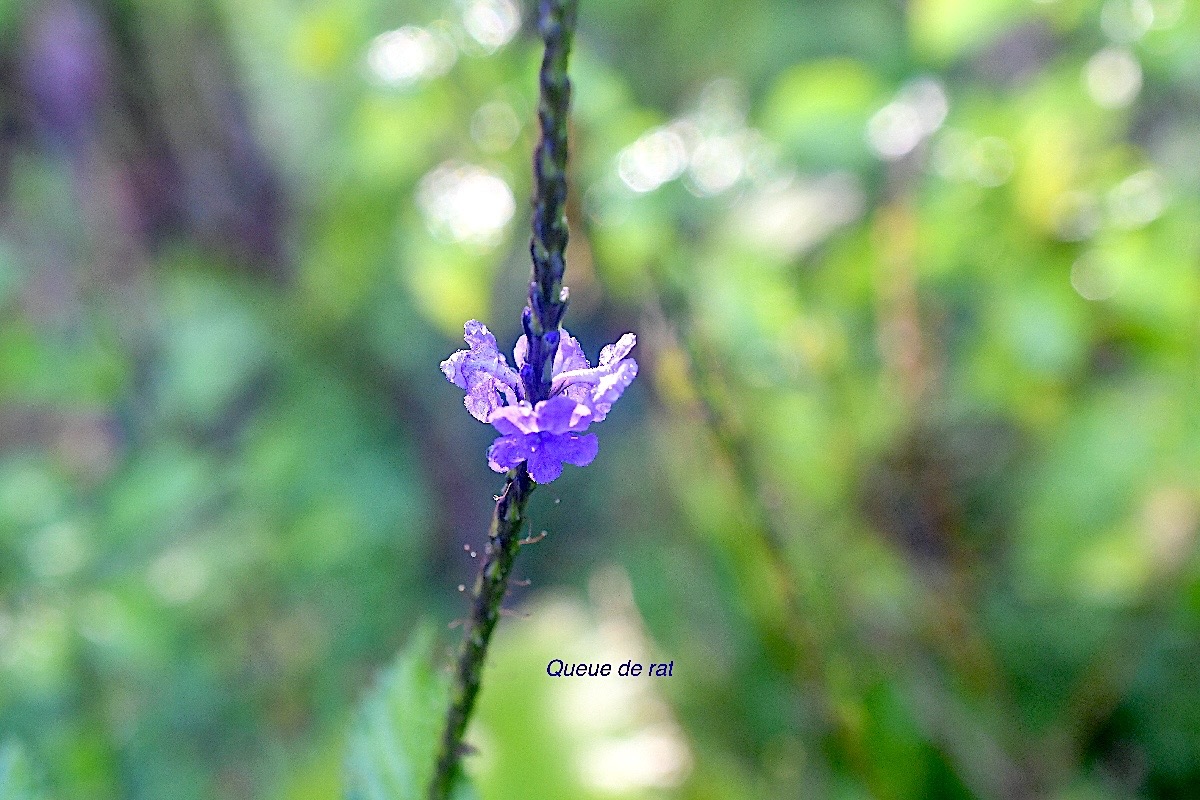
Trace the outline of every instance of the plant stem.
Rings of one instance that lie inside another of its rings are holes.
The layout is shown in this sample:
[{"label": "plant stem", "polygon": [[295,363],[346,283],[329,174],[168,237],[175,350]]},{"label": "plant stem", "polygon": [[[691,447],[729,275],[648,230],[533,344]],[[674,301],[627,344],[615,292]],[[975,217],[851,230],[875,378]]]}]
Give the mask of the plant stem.
[{"label": "plant stem", "polygon": [[[563,284],[568,227],[565,215],[568,119],[571,89],[566,68],[576,20],[577,0],[542,0],[537,21],[546,48],[539,76],[540,97],[538,111],[541,134],[533,159],[535,190],[530,251],[533,264],[528,306],[524,310],[522,321],[528,344],[526,363],[520,370],[526,398],[532,405],[550,397],[553,364],[560,338],[559,328],[567,305],[567,293]],[[472,612],[458,652],[448,714],[429,795],[430,800],[447,800],[460,772],[464,736],[478,695],[488,648],[506,594],[510,572],[520,547],[526,503],[536,485],[523,463],[508,473],[504,490],[496,502],[483,559],[473,590]]]},{"label": "plant stem", "polygon": [[535,485],[522,464],[509,472],[503,492],[496,502],[482,564],[474,584],[471,616],[458,652],[449,708],[433,780],[429,792],[430,800],[445,800],[455,782],[463,749],[463,740],[481,683],[482,673],[491,636],[499,618],[513,564],[520,547],[526,503]]},{"label": "plant stem", "polygon": [[532,404],[549,397],[552,383],[552,367],[559,340],[559,327],[567,305],[567,293],[563,283],[568,232],[565,210],[567,195],[566,169],[567,161],[568,115],[571,91],[567,66],[577,15],[577,0],[541,0],[538,19],[539,29],[546,46],[539,76],[540,92],[538,110],[541,136],[533,158],[535,191],[530,250],[533,266],[528,305],[523,316],[523,324],[529,345],[526,366],[521,369],[528,399]]}]

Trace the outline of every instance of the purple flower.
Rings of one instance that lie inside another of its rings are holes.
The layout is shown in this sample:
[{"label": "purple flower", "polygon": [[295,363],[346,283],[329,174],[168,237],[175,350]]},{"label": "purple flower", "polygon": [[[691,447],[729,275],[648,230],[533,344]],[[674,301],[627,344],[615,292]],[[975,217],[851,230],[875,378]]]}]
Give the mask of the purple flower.
[{"label": "purple flower", "polygon": [[501,473],[525,462],[532,478],[539,483],[547,483],[560,476],[564,462],[586,467],[598,454],[597,436],[583,433],[592,422],[601,422],[637,373],[637,362],[628,356],[637,341],[632,333],[625,334],[616,343],[602,348],[598,365],[592,368],[577,341],[564,330],[552,366],[553,383],[550,398],[533,405],[528,402],[519,374],[526,361],[528,345],[525,335],[519,338],[514,349],[515,370],[499,350],[495,338],[484,325],[474,320],[466,322],[464,338],[471,350],[458,350],[441,364],[442,371],[453,384],[466,390],[465,405],[473,417],[493,425],[500,434],[488,450],[489,467]]},{"label": "purple flower", "polygon": [[592,413],[584,405],[561,393],[531,407],[526,403],[500,408],[492,416],[490,422],[502,435],[494,441],[488,452],[489,467],[498,472],[504,472],[525,461],[532,478],[539,483],[547,483],[560,476],[564,462],[584,466],[591,463],[599,450],[596,434],[582,434],[592,420]]},{"label": "purple flower", "polygon": [[464,325],[464,339],[471,349],[457,351],[440,364],[441,370],[448,380],[467,391],[464,402],[469,413],[480,421],[488,422],[492,413],[504,405],[515,405],[523,391],[518,373],[509,367],[504,356],[499,350],[495,338],[485,325],[472,319]]}]

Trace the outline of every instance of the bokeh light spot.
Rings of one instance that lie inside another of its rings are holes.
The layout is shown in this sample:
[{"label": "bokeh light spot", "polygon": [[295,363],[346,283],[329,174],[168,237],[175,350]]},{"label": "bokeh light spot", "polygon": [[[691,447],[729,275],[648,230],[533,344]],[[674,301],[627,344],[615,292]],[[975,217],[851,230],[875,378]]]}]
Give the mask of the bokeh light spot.
[{"label": "bokeh light spot", "polygon": [[520,9],[510,0],[476,0],[467,5],[463,13],[463,25],[469,35],[489,52],[494,52],[511,40],[520,27]]},{"label": "bokeh light spot", "polygon": [[480,167],[456,162],[446,162],[425,175],[420,181],[417,192],[417,202],[423,213],[427,226],[432,233],[460,242],[494,245],[515,211],[515,201],[511,190],[506,182],[498,176]]},{"label": "bokeh light spot", "polygon": [[472,138],[482,150],[493,153],[504,152],[514,145],[521,129],[520,121],[513,109],[508,103],[501,101],[493,101],[482,106],[471,116],[470,129]]},{"label": "bokeh light spot", "polygon": [[940,83],[932,78],[922,77],[909,82],[898,92],[896,98],[877,112],[870,120],[867,127],[867,141],[878,156],[886,160],[897,160],[912,152],[920,142],[940,128],[948,113],[948,100]]},{"label": "bokeh light spot", "polygon": [[691,185],[699,196],[709,196],[721,193],[733,187],[742,175],[745,167],[745,155],[736,137],[715,136],[707,138],[697,146],[690,160]]},{"label": "bokeh light spot", "polygon": [[1116,294],[1118,287],[1117,277],[1110,263],[1105,259],[1094,253],[1082,255],[1073,265],[1070,274],[1071,285],[1080,296],[1089,301],[1101,301],[1109,299]]},{"label": "bokeh light spot", "polygon": [[404,86],[444,74],[452,67],[457,57],[456,49],[448,37],[437,31],[411,25],[381,34],[372,41],[367,54],[367,62],[373,75],[384,84],[395,86]]},{"label": "bokeh light spot", "polygon": [[1101,26],[1107,36],[1114,42],[1125,44],[1136,41],[1149,31],[1155,21],[1155,10],[1149,0],[1109,0],[1103,7],[1101,14]]},{"label": "bokeh light spot", "polygon": [[1160,175],[1152,170],[1144,170],[1127,178],[1110,191],[1107,198],[1108,211],[1114,225],[1120,228],[1131,229],[1142,227],[1161,216],[1167,205],[1167,197],[1164,182]]},{"label": "bokeh light spot", "polygon": [[1131,52],[1123,48],[1109,47],[1100,51],[1090,58],[1084,69],[1084,82],[1089,94],[1098,105],[1107,108],[1119,108],[1127,106],[1135,99],[1142,86],[1142,72],[1140,64]]},{"label": "bokeh light spot", "polygon": [[621,151],[618,157],[618,175],[627,187],[638,193],[650,192],[667,182],[680,176],[687,166],[687,152],[683,140],[677,132],[668,128],[658,128],[649,132]]}]

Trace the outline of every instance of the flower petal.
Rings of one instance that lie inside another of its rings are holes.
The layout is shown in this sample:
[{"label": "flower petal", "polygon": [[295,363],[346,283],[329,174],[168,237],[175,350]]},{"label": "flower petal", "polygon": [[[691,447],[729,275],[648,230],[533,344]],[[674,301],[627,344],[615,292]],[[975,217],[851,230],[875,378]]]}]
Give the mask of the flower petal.
[{"label": "flower petal", "polygon": [[[561,329],[561,339],[556,353],[552,370],[554,375],[564,372],[581,369],[588,369],[590,365],[578,341],[565,329]],[[514,362],[518,371],[527,362],[528,348],[528,338],[523,334],[517,341],[514,347]]]},{"label": "flower petal", "polygon": [[563,463],[569,463],[579,466],[586,466],[593,461],[598,451],[598,440],[594,433],[581,435],[576,433],[552,434],[545,432],[537,434],[527,461],[531,477],[538,483],[549,483],[561,475]]},{"label": "flower petal", "polygon": [[636,377],[638,370],[638,366],[635,360],[630,357],[622,360],[612,373],[604,377],[593,387],[589,405],[593,415],[592,421],[600,422],[604,419],[614,403],[619,399],[623,392]]},{"label": "flower petal", "polygon": [[480,348],[488,348],[498,351],[498,347],[495,337],[484,324],[476,320],[470,320],[464,324],[464,341],[474,350]]},{"label": "flower petal", "polygon": [[[627,357],[636,343],[636,337],[631,333],[626,333],[617,342],[602,348],[598,367],[572,370],[556,375],[554,383],[554,392],[568,397],[588,407],[592,413],[591,422],[603,421],[612,406],[636,376],[638,368],[635,360]],[[583,430],[582,426],[571,430]]]},{"label": "flower petal", "polygon": [[535,411],[537,430],[557,434],[585,429],[591,420],[592,414],[588,407],[565,395],[558,395],[535,405]]},{"label": "flower petal", "polygon": [[553,374],[557,375],[563,372],[581,369],[588,369],[590,365],[578,341],[564,329],[562,329],[562,335],[555,358],[553,368]]},{"label": "flower petal", "polygon": [[501,434],[514,435],[532,434],[540,430],[536,413],[527,403],[523,402],[515,406],[507,406],[496,409],[487,421],[491,423]]},{"label": "flower petal", "polygon": [[557,458],[565,462],[578,466],[586,466],[592,462],[598,453],[598,440],[595,434],[572,434],[564,435],[556,438],[552,446]]},{"label": "flower petal", "polygon": [[470,414],[480,421],[487,422],[495,411],[503,406],[498,388],[498,382],[490,376],[485,376],[471,384],[464,398],[464,404]]},{"label": "flower petal", "polygon": [[441,363],[442,372],[450,381],[461,388],[466,389],[481,375],[490,375],[498,381],[515,389],[520,383],[518,374],[507,363],[506,359],[499,351],[494,337],[482,323],[472,320],[466,323],[464,339],[471,346],[471,350],[459,350]]},{"label": "flower petal", "polygon": [[515,467],[529,457],[531,450],[525,436],[519,435],[509,435],[496,438],[488,450],[488,461],[490,469],[502,473]]},{"label": "flower petal", "polygon": [[469,412],[478,419],[486,422],[495,410],[507,403],[517,402],[522,393],[519,376],[509,365],[498,349],[495,338],[483,324],[472,319],[464,325],[464,339],[472,349],[457,351],[441,363],[441,370],[448,380],[468,392],[465,404]]},{"label": "flower petal", "polygon": [[455,352],[449,357],[440,363],[440,369],[448,380],[461,388],[466,388],[465,379],[461,377],[461,371],[463,363],[469,354],[469,351],[460,350]]},{"label": "flower petal", "polygon": [[632,350],[636,343],[636,336],[632,333],[626,333],[614,344],[606,345],[601,351],[599,358],[599,366],[603,367],[617,362],[627,357]]},{"label": "flower petal", "polygon": [[558,393],[574,385],[585,384],[594,386],[604,378],[611,375],[626,361],[631,360],[626,357],[636,343],[636,337],[631,333],[626,333],[615,343],[606,346],[602,349],[599,364],[593,368],[580,368],[568,370],[555,374],[553,391]]},{"label": "flower petal", "polygon": [[527,460],[527,464],[530,475],[536,483],[542,484],[551,482],[561,475],[563,466],[562,460],[558,457],[557,452],[553,447],[547,447],[544,441],[539,440]]},{"label": "flower petal", "polygon": [[527,360],[528,348],[528,339],[523,333],[517,340],[514,346],[513,353],[515,366],[518,373],[525,364]]}]

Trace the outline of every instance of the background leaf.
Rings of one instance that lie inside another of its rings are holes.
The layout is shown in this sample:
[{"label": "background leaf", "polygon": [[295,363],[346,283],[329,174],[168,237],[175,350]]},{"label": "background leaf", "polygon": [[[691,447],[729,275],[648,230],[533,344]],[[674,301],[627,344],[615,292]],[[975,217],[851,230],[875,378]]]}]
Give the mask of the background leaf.
[{"label": "background leaf", "polygon": [[[441,665],[435,666],[438,648],[429,629],[423,629],[414,635],[391,666],[378,679],[375,686],[358,708],[350,733],[346,758],[347,800],[426,800],[449,701],[449,679]],[[464,780],[455,790],[453,800],[471,800],[474,795]]]}]

